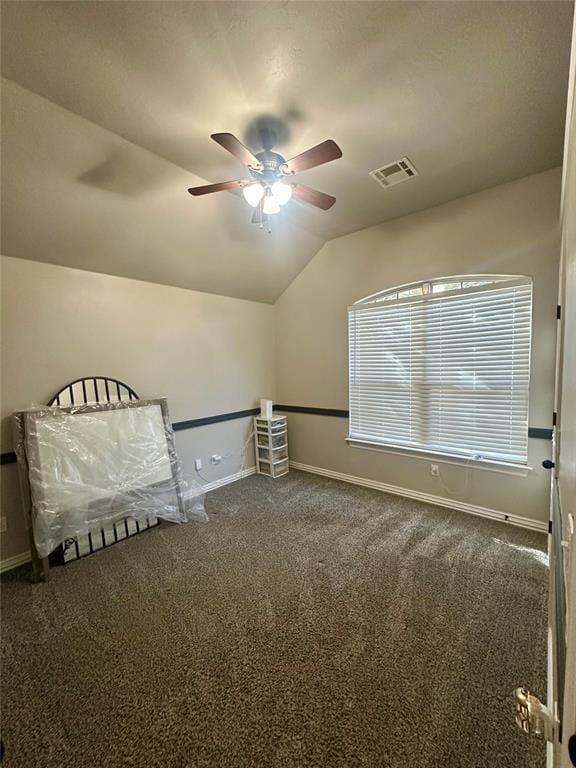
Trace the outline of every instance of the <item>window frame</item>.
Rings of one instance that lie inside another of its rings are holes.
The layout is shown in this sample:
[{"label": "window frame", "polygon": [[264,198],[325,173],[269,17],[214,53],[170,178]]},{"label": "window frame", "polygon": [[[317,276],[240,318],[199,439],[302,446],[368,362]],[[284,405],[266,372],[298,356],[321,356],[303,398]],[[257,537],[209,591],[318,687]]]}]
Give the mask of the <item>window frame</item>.
[{"label": "window frame", "polygon": [[[509,287],[529,285],[531,289],[530,320],[530,342],[528,356],[528,381],[526,433],[526,460],[522,462],[508,461],[490,456],[486,458],[479,453],[475,456],[456,452],[452,453],[418,446],[395,443],[391,441],[369,440],[351,434],[352,390],[350,386],[351,370],[351,356],[350,337],[348,336],[349,421],[346,440],[350,446],[378,452],[382,451],[399,455],[459,465],[469,466],[473,465],[517,475],[525,475],[533,469],[529,465],[529,418],[532,369],[533,311],[533,280],[530,276],[520,275],[485,274],[481,275],[457,275],[426,279],[396,286],[377,292],[357,301],[348,307],[348,325],[351,312],[360,312],[364,309],[373,309],[384,304],[396,305],[438,300],[453,296],[487,292],[501,289],[504,282]],[[433,287],[456,282],[476,284],[445,291],[434,291]],[[418,295],[407,295],[400,297],[399,294],[413,290],[420,287],[424,290]]]}]

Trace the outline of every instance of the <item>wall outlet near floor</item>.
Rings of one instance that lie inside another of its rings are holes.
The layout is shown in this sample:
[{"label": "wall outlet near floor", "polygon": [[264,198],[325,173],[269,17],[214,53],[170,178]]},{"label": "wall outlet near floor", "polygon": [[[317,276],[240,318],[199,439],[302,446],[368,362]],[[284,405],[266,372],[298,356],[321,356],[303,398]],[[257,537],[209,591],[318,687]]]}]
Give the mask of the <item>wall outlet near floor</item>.
[{"label": "wall outlet near floor", "polygon": [[214,453],[211,457],[211,464],[216,465],[214,464],[219,464],[222,459],[221,455],[215,454]]},{"label": "wall outlet near floor", "polygon": [[7,520],[5,516],[1,516],[3,517],[0,517],[0,532],[6,532],[7,528]]},{"label": "wall outlet near floor", "polygon": [[439,477],[439,466],[436,464],[431,464],[430,467],[430,474],[434,477]]},{"label": "wall outlet near floor", "polygon": [[200,458],[196,458],[194,463],[196,472],[197,471],[200,471],[202,468],[202,461]]}]

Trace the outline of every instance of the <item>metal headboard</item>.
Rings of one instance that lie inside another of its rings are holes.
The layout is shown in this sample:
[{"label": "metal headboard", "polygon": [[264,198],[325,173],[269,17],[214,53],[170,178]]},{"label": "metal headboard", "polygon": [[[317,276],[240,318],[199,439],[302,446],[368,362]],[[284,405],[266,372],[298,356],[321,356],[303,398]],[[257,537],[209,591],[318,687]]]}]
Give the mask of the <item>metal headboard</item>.
[{"label": "metal headboard", "polygon": [[100,376],[92,376],[75,380],[64,387],[49,400],[48,406],[59,405],[63,406],[80,405],[97,402],[115,402],[125,400],[139,400],[137,393],[128,385],[116,379]]},{"label": "metal headboard", "polygon": [[[52,563],[64,564],[91,554],[158,525],[158,519],[150,517],[144,525],[129,517],[114,524],[106,525],[101,529],[88,535],[82,540],[74,538],[68,539],[49,557]],[[133,401],[140,399],[133,388],[117,379],[103,376],[91,376],[72,381],[51,397],[48,406],[70,406],[101,402]]]}]

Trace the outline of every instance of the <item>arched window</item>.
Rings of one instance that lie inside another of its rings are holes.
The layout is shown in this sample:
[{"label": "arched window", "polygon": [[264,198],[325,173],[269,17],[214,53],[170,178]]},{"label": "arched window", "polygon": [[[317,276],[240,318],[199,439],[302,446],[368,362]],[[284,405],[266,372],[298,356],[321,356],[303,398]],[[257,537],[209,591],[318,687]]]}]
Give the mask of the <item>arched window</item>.
[{"label": "arched window", "polygon": [[448,277],[404,285],[368,297],[349,307],[349,362],[350,440],[479,460],[518,464],[527,464],[528,418],[532,300],[532,282],[530,278],[519,276],[476,275]]}]

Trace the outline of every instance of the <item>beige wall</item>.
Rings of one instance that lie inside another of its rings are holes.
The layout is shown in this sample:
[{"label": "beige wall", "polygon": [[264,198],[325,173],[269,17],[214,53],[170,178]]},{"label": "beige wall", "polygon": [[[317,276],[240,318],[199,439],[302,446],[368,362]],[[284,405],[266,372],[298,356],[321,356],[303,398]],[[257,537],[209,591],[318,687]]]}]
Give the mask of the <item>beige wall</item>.
[{"label": "beige wall", "polygon": [[[256,407],[259,397],[274,397],[274,351],[273,306],[18,259],[2,257],[2,269],[2,452],[11,451],[10,414],[33,403],[45,403],[60,387],[77,378],[93,374],[113,376],[132,385],[140,395],[167,395],[173,422]],[[240,452],[250,429],[249,418],[178,432],[176,436],[177,446],[186,473],[194,477],[193,458],[202,457],[204,464],[203,476],[212,481],[240,470],[241,456],[230,457],[214,468],[209,465],[210,454]],[[7,531],[2,536],[2,560],[17,555],[26,549],[25,533],[21,521],[15,464],[1,468],[2,494],[2,515],[7,517]],[[248,465],[253,465],[252,450],[247,451]]]},{"label": "beige wall", "polygon": [[[282,404],[348,409],[347,350],[347,306],[379,290],[417,280],[455,274],[494,273],[530,275],[534,281],[533,350],[530,407],[530,426],[551,428],[552,413],[559,244],[560,169],[554,169],[328,242],[279,299],[276,305],[277,398]],[[295,414],[289,416],[291,458],[305,464],[448,498],[540,521],[547,520],[549,475],[539,464],[551,454],[549,441],[529,440],[529,464],[533,469],[525,478],[482,469],[467,470],[454,464],[441,464],[441,473],[448,492],[430,473],[430,460],[349,447],[345,441],[348,422],[343,419]]]}]

